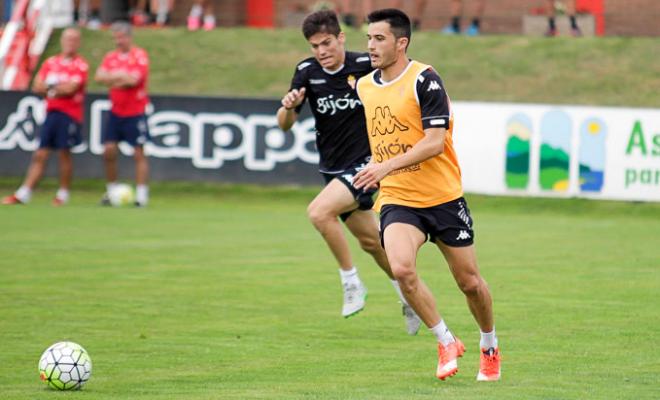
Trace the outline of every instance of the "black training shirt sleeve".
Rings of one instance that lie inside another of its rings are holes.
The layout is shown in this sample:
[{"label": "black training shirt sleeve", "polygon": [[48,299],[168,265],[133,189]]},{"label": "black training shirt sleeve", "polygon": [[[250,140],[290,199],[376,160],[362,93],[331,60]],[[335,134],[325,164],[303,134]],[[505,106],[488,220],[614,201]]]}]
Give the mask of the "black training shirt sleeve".
[{"label": "black training shirt sleeve", "polygon": [[[300,90],[301,88],[305,87],[307,91],[309,90],[308,86],[308,82],[306,70],[310,64],[308,61],[304,61],[297,66],[292,79],[291,85],[289,91],[296,89]],[[303,100],[300,105],[295,108],[295,112],[299,114],[303,107],[307,98],[307,94]]]},{"label": "black training shirt sleeve", "polygon": [[416,82],[416,89],[420,105],[423,129],[434,128],[449,128],[450,113],[448,96],[444,88],[442,80],[436,72],[431,67],[421,73]]}]

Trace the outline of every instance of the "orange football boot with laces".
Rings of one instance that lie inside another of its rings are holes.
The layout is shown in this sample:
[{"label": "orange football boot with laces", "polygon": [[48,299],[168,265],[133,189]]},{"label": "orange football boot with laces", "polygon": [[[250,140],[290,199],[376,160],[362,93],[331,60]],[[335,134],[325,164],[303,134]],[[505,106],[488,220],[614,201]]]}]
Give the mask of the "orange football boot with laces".
[{"label": "orange football boot with laces", "polygon": [[480,367],[479,372],[477,376],[477,381],[496,381],[500,379],[500,365],[501,359],[499,351],[499,348],[492,348],[492,347],[487,350],[485,349],[481,349],[480,362]]}]

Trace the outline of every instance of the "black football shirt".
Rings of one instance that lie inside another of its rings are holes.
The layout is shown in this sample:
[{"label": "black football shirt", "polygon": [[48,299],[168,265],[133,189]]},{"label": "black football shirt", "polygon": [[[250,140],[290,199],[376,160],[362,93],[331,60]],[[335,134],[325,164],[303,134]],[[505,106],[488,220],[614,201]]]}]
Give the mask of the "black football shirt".
[{"label": "black football shirt", "polygon": [[355,88],[357,80],[373,70],[367,53],[346,52],[344,65],[334,72],[326,70],[312,57],[302,61],[297,66],[289,89],[306,89],[305,100],[294,110],[299,114],[306,101],[309,101],[310,108],[315,119],[316,135],[316,143],[320,156],[320,171],[324,173],[339,173],[353,165],[365,162],[370,155],[370,151],[363,105],[357,95]]}]

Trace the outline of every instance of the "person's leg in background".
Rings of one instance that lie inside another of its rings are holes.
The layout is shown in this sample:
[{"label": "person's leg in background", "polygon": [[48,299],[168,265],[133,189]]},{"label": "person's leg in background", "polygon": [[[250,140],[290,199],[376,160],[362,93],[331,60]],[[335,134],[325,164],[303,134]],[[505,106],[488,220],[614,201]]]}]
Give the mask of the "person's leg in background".
[{"label": "person's leg in background", "polygon": [[481,20],[485,7],[485,0],[473,0],[474,4],[474,8],[473,15],[471,23],[467,29],[466,28],[465,34],[469,36],[476,36],[480,34],[481,26]]},{"label": "person's leg in background", "polygon": [[151,12],[155,14],[155,21],[158,26],[166,26],[169,22],[169,17],[170,13],[174,6],[174,0],[151,0]]},{"label": "person's leg in background", "polygon": [[460,30],[462,10],[463,4],[462,0],[452,0],[450,4],[450,11],[451,17],[450,24],[445,27],[441,32],[447,35],[453,35],[460,34]]},{"label": "person's leg in background", "polygon": [[577,37],[582,36],[582,32],[577,23],[576,17],[577,9],[577,0],[572,0],[567,7],[567,15],[569,16],[569,20],[571,28],[571,32],[572,36]]}]

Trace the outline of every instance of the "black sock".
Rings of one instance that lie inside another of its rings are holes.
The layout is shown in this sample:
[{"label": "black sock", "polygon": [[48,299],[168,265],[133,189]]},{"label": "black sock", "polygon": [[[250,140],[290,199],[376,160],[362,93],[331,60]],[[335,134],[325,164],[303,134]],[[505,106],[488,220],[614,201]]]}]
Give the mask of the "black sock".
[{"label": "black sock", "polygon": [[549,17],[548,20],[550,30],[556,30],[555,20],[554,17]]},{"label": "black sock", "polygon": [[472,26],[476,27],[478,30],[480,27],[480,19],[475,17],[476,18],[473,18],[472,22]]},{"label": "black sock", "polygon": [[578,29],[577,23],[576,21],[576,17],[573,15],[569,17],[572,30],[573,29]]},{"label": "black sock", "polygon": [[452,20],[451,25],[454,30],[458,32],[460,31],[460,17],[456,16],[457,17],[452,17]]}]

